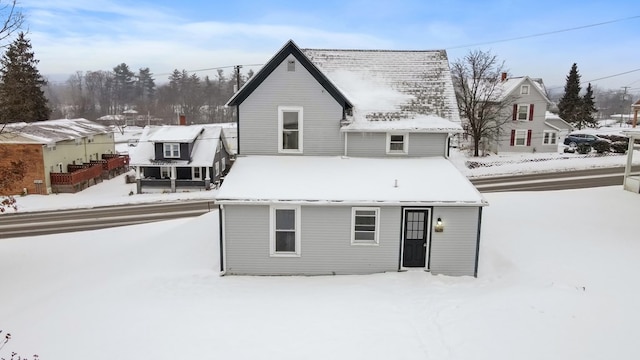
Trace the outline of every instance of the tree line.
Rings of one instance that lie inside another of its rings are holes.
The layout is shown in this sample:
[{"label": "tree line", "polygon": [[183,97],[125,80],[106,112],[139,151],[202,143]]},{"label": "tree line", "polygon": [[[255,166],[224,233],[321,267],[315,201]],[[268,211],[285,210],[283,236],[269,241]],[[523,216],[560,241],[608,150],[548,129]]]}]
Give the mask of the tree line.
[{"label": "tree line", "polygon": [[149,67],[141,68],[134,72],[126,63],[122,63],[109,70],[100,70],[83,72],[79,71],[69,77],[65,83],[47,86],[47,94],[52,111],[51,118],[85,118],[94,120],[106,115],[118,115],[127,110],[135,110],[138,114],[163,119],[165,124],[174,123],[179,113],[185,115],[189,123],[215,123],[235,121],[234,109],[224,107],[225,103],[233,94],[238,84],[243,85],[253,74],[252,69],[245,74],[233,71],[228,76],[223,69],[218,69],[215,77],[204,76],[203,78],[186,70],[175,69],[168,77],[168,81],[158,86],[155,78]]}]

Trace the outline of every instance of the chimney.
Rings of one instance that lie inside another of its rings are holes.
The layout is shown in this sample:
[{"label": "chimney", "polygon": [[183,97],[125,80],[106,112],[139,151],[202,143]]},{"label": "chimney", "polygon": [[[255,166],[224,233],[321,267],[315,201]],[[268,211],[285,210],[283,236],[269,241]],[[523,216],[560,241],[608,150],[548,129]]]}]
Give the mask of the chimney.
[{"label": "chimney", "polygon": [[505,81],[507,78],[507,74],[506,72],[502,72],[501,75],[501,81]]},{"label": "chimney", "polygon": [[183,126],[186,125],[186,116],[184,114],[180,114],[179,117],[179,125]]}]

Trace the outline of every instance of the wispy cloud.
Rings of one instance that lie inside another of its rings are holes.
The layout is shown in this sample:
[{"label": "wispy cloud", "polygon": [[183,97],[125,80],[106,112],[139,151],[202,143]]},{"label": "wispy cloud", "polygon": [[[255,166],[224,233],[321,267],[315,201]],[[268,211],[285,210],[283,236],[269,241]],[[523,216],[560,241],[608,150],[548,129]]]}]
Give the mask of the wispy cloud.
[{"label": "wispy cloud", "polygon": [[238,22],[203,21],[194,22],[157,7],[153,9],[133,4],[126,8],[110,1],[88,2],[72,0],[53,2],[38,0],[26,1],[31,28],[30,33],[36,56],[42,60],[39,66],[41,72],[47,74],[68,74],[81,70],[107,70],[122,62],[127,62],[132,68],[150,67],[152,71],[162,73],[176,69],[195,69],[237,64],[264,62],[287,40],[292,38],[304,47],[369,47],[384,48],[390,45],[388,41],[370,35],[346,32],[333,32],[310,27],[287,25],[253,24]]}]

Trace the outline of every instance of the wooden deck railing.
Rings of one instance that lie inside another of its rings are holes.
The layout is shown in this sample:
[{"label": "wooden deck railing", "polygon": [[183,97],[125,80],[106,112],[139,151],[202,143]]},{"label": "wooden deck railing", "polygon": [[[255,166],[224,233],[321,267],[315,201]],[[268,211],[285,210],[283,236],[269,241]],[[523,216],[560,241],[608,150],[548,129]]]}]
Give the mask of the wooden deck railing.
[{"label": "wooden deck railing", "polygon": [[102,175],[102,166],[99,164],[85,164],[81,165],[68,165],[68,173],[51,173],[50,176],[52,185],[74,185],[91,179],[100,178]]}]

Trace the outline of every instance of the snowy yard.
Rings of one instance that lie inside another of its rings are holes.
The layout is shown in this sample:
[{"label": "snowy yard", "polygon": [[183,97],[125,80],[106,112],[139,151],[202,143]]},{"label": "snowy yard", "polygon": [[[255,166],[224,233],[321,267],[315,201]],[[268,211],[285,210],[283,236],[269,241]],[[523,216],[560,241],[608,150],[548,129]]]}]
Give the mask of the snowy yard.
[{"label": "snowy yard", "polygon": [[640,321],[640,284],[636,278],[640,267],[640,224],[637,220],[640,196],[615,187],[551,192],[485,194],[491,205],[484,210],[479,278],[434,276],[420,271],[360,276],[280,277],[218,277],[217,211],[197,218],[79,233],[0,240],[0,329],[11,332],[13,338],[0,352],[0,357],[9,357],[12,350],[26,357],[36,353],[43,359],[321,359],[630,359],[640,357],[637,341],[637,325]]}]

